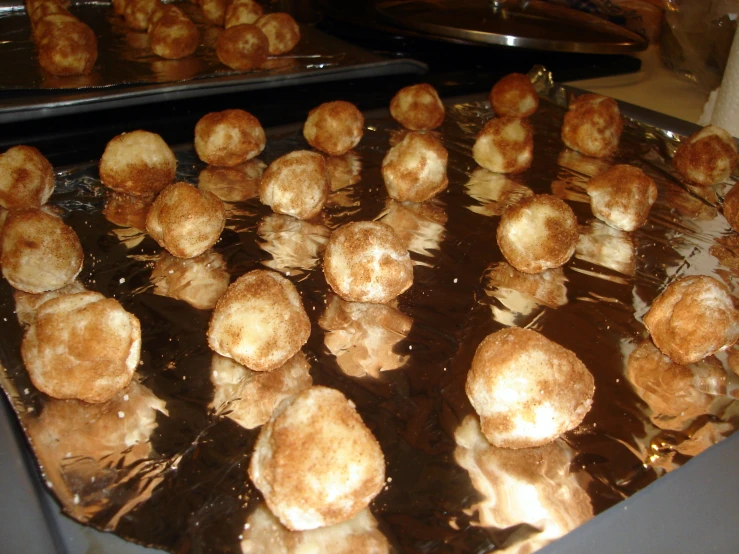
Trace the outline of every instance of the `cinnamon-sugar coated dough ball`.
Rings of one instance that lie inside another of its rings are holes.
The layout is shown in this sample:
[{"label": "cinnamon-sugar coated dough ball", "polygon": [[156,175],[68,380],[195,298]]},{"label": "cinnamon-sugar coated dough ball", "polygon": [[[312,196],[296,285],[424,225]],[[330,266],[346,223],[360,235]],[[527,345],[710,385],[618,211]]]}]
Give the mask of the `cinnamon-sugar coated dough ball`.
[{"label": "cinnamon-sugar coated dough ball", "polygon": [[391,148],[383,159],[382,166],[382,174],[386,188],[390,197],[398,201],[423,202],[437,194],[446,188],[448,184],[447,170],[448,152],[438,139],[429,134],[410,132],[405,136],[403,140]]},{"label": "cinnamon-sugar coated dough ball", "polygon": [[[52,31],[37,39],[37,44],[39,65],[49,73],[58,76],[87,75],[92,72],[98,56],[97,38],[91,28],[80,21],[71,21],[57,27]],[[45,21],[56,16],[50,16],[41,21]]]},{"label": "cinnamon-sugar coated dough ball", "polygon": [[256,0],[233,0],[228,6],[225,14],[224,25],[227,28],[241,24],[254,24],[263,14],[263,8]]},{"label": "cinnamon-sugar coated dough ball", "polygon": [[19,323],[25,327],[30,325],[35,318],[38,308],[47,301],[63,295],[84,292],[87,290],[80,281],[76,280],[61,288],[41,293],[29,293],[16,289],[13,294],[15,302],[15,312]]},{"label": "cinnamon-sugar coated dough ball", "polygon": [[644,319],[644,323],[651,335],[653,342],[663,353],[676,363],[685,365],[696,362],[718,351],[735,343],[739,335],[739,314],[735,308],[731,295],[725,285],[712,277],[700,275],[680,278],[672,282],[653,302]]},{"label": "cinnamon-sugar coated dough ball", "polygon": [[144,31],[148,29],[149,20],[154,12],[161,4],[161,0],[126,0],[123,10],[123,15],[126,25],[132,29],[138,31]]},{"label": "cinnamon-sugar coated dough ball", "polygon": [[734,231],[739,232],[739,186],[734,185],[725,196],[723,204],[723,213],[727,221]]},{"label": "cinnamon-sugar coated dough ball", "polygon": [[34,320],[24,336],[21,348],[21,354],[32,381],[39,390],[56,398],[82,400],[88,402],[105,402],[125,388],[130,382],[139,362],[141,342],[141,332],[139,320],[123,308],[118,301],[95,292],[83,292],[60,296],[46,302],[39,307]]},{"label": "cinnamon-sugar coated dough ball", "polygon": [[229,286],[225,294],[220,298],[212,315],[207,335],[209,346],[217,353],[230,358],[255,371],[270,371],[282,365],[304,345],[310,335],[311,325],[298,291],[290,281],[276,272],[265,270],[254,270],[238,278]]},{"label": "cinnamon-sugar coated dough ball", "polygon": [[473,157],[478,164],[484,168],[496,173],[521,173],[530,167],[533,160],[533,130],[531,124],[526,120],[508,117],[500,117],[488,121],[478,135],[472,150]]},{"label": "cinnamon-sugar coated dough ball", "polygon": [[402,88],[395,94],[390,103],[390,113],[392,118],[409,130],[428,130],[437,128],[443,123],[445,116],[445,108],[435,88],[428,84],[422,83]]},{"label": "cinnamon-sugar coated dough ball", "polygon": [[260,68],[267,60],[269,52],[269,43],[265,34],[255,24],[240,24],[228,28],[221,32],[216,42],[216,54],[221,63],[233,69],[240,71],[248,71]]},{"label": "cinnamon-sugar coated dough ball", "polygon": [[330,178],[324,157],[319,153],[303,150],[297,150],[289,153],[275,160],[268,166],[263,175],[260,184],[260,199],[262,203],[271,207],[274,212],[295,217],[301,219],[309,219],[319,214],[328,198],[330,190]]},{"label": "cinnamon-sugar coated dough ball", "polygon": [[590,179],[585,187],[590,198],[593,214],[599,219],[611,226],[624,231],[631,232],[645,224],[652,206],[656,200],[658,192],[655,182],[640,169],[636,167],[624,164],[618,164],[613,166],[606,171]]},{"label": "cinnamon-sugar coated dough ball", "polygon": [[489,98],[493,110],[497,116],[505,116],[521,118],[531,116],[538,109],[539,99],[531,81],[526,75],[518,73],[512,73],[503,77],[492,87]]},{"label": "cinnamon-sugar coated dough ball", "polygon": [[673,159],[673,165],[680,175],[689,182],[697,185],[708,186],[719,183],[727,179],[736,170],[738,157],[736,144],[730,134],[722,128],[713,125],[709,125],[685,139],[676,150]]},{"label": "cinnamon-sugar coated dough ball", "polygon": [[357,145],[363,136],[364,118],[362,114],[355,105],[344,101],[334,101],[322,104],[310,111],[303,128],[303,134],[310,146],[330,155],[343,155]]},{"label": "cinnamon-sugar coated dough ball", "polygon": [[284,54],[292,50],[298,43],[300,39],[300,29],[297,23],[289,13],[278,12],[263,15],[256,20],[255,25],[261,29],[267,37],[269,44],[269,53],[272,55],[279,55]]},{"label": "cinnamon-sugar coated dough ball", "polygon": [[294,531],[314,529],[346,521],[362,511],[380,491],[385,483],[385,463],[383,453],[376,439],[363,422],[354,405],[340,391],[315,385],[280,404],[270,420],[260,431],[249,466],[249,475],[270,509],[286,527]]},{"label": "cinnamon-sugar coated dough ball", "polygon": [[38,45],[44,38],[48,38],[54,35],[58,35],[60,29],[61,29],[68,24],[80,23],[79,19],[74,16],[68,11],[63,11],[58,13],[49,15],[39,20],[34,27],[34,39]]},{"label": "cinnamon-sugar coated dough ball", "polygon": [[535,331],[513,327],[501,330],[486,337],[477,348],[466,381],[466,393],[473,407],[480,417],[483,434],[492,445],[503,448],[526,448],[544,445],[553,441],[562,434],[578,426],[590,409],[594,393],[594,377],[573,352],[552,341]]},{"label": "cinnamon-sugar coated dough ball", "polygon": [[31,293],[39,293],[58,289],[72,282],[81,271],[84,259],[82,246],[74,230],[57,217],[34,208],[9,212],[0,234],[0,264],[3,275],[14,288]]},{"label": "cinnamon-sugar coated dough ball", "polygon": [[55,184],[55,174],[52,166],[39,150],[31,146],[19,145],[10,148],[0,156],[0,206],[10,210],[24,208],[39,207],[47,202],[54,190]]},{"label": "cinnamon-sugar coated dough ball", "polygon": [[225,17],[228,5],[228,0],[198,0],[198,3],[206,20],[216,25],[223,26],[225,21]]},{"label": "cinnamon-sugar coated dough ball", "polygon": [[139,196],[150,196],[159,192],[175,180],[177,161],[174,153],[159,134],[143,130],[135,130],[115,137],[108,142],[99,163],[99,173],[102,184],[114,191]]},{"label": "cinnamon-sugar coated dough ball", "polygon": [[578,240],[579,230],[575,214],[565,202],[553,196],[542,194],[528,197],[509,207],[503,214],[499,223],[496,236],[498,245],[507,261],[515,268],[524,273],[538,273],[545,270],[562,266],[569,260],[574,253]]},{"label": "cinnamon-sugar coated dough ball", "polygon": [[617,102],[611,98],[595,94],[583,94],[571,102],[568,110],[565,114],[561,132],[561,137],[565,145],[569,148],[591,157],[602,158],[614,153],[618,147],[623,127],[623,120]]},{"label": "cinnamon-sugar coated dough ball", "polygon": [[240,109],[229,109],[224,111],[208,113],[199,120],[195,126],[194,147],[200,159],[210,165],[232,167],[258,156],[264,149],[266,144],[266,135],[258,119],[250,113]]},{"label": "cinnamon-sugar coated dough ball", "polygon": [[163,13],[150,27],[148,32],[150,47],[155,54],[166,59],[180,59],[192,55],[197,49],[200,38],[199,31],[193,22],[181,11],[170,10]]},{"label": "cinnamon-sugar coated dough ball", "polygon": [[193,258],[203,253],[216,243],[225,225],[226,217],[225,209],[222,201],[212,193],[198,189],[186,182],[177,182],[164,189],[156,199],[149,210],[146,221],[146,230],[155,241],[172,255],[181,258]]},{"label": "cinnamon-sugar coated dough ball", "polygon": [[348,223],[335,230],[330,237],[324,254],[323,269],[326,280],[336,294],[346,301],[382,303],[388,302],[407,290],[413,284],[413,266],[408,251],[393,229],[386,224],[378,222],[361,221]]}]

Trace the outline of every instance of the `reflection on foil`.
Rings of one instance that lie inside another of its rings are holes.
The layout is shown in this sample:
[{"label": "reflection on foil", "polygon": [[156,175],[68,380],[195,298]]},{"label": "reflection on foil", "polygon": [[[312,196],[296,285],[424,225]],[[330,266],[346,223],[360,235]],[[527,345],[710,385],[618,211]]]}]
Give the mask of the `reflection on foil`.
[{"label": "reflection on foil", "polygon": [[166,251],[162,252],[152,271],[151,278],[154,285],[154,294],[165,296],[184,301],[196,308],[206,310],[214,308],[219,298],[225,293],[230,281],[230,275],[227,270],[224,258],[220,253],[210,250],[194,258],[184,259],[173,256]]},{"label": "reflection on foil", "polygon": [[243,202],[259,196],[259,184],[266,165],[262,160],[255,158],[232,167],[226,167],[208,166],[199,173],[198,182],[198,188],[212,192],[225,202]]},{"label": "reflection on foil", "polygon": [[473,205],[468,208],[473,212],[488,216],[500,216],[507,207],[516,203],[525,197],[533,195],[533,191],[502,174],[495,173],[483,168],[478,168],[473,171],[465,185],[467,193],[481,204],[477,206]]},{"label": "reflection on foil", "polygon": [[[378,216],[377,220],[389,225],[396,233],[409,251],[427,257],[434,257],[434,251],[438,251],[445,234],[445,226],[447,219],[444,207],[433,200],[422,203],[400,202],[390,199],[387,203],[385,210]],[[433,268],[433,264],[413,260],[417,264],[425,264]]]},{"label": "reflection on foil", "polygon": [[328,228],[322,225],[308,222],[287,215],[277,214],[269,214],[259,223],[258,234],[263,241],[261,245],[262,249],[271,254],[273,259],[264,261],[264,265],[287,275],[298,275],[313,268],[319,262],[319,256],[325,248],[330,232]]},{"label": "reflection on foil", "polygon": [[362,162],[358,153],[354,150],[351,150],[340,156],[326,156],[326,164],[328,169],[330,182],[332,191],[337,191],[358,183],[361,179]]},{"label": "reflection on foil", "polygon": [[541,447],[513,450],[494,447],[488,443],[481,431],[477,417],[467,415],[455,432],[456,449],[454,455],[457,462],[468,471],[473,484],[483,497],[471,510],[477,513],[480,525],[499,530],[500,541],[495,551],[526,554],[533,552],[567,533],[592,517],[593,511],[589,497],[576,475],[570,471],[575,453],[561,439]]},{"label": "reflection on foil", "polygon": [[592,220],[585,226],[580,226],[580,234],[576,248],[575,256],[580,259],[610,269],[627,276],[633,276],[635,272],[635,251],[633,242],[630,235],[623,231],[613,228],[598,220]]},{"label": "reflection on foil", "polygon": [[325,310],[318,321],[319,326],[326,332],[324,341],[327,348],[336,358],[337,364],[348,376],[363,377],[367,375],[378,378],[382,371],[394,370],[403,367],[409,358],[408,352],[398,352],[398,346],[409,334],[413,320],[391,305],[350,302],[346,301],[330,293]]}]

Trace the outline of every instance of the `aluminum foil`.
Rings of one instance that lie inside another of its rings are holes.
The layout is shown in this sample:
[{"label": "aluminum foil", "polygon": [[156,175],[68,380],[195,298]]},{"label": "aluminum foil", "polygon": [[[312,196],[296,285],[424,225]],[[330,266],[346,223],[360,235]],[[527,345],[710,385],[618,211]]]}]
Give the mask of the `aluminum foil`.
[{"label": "aluminum foil", "polygon": [[[79,521],[139,543],[174,552],[234,553],[294,551],[299,545],[334,545],[354,536],[379,551],[482,554],[501,548],[509,552],[532,552],[629,496],[733,432],[739,422],[735,348],[681,371],[677,393],[658,370],[631,382],[630,353],[649,342],[641,319],[654,298],[673,278],[704,273],[723,281],[735,295],[739,273],[739,239],[721,215],[721,198],[736,179],[708,190],[683,186],[668,163],[680,136],[627,120],[618,153],[610,160],[589,159],[563,148],[559,135],[567,92],[555,86],[533,117],[535,149],[533,168],[517,176],[501,176],[480,169],[470,155],[476,134],[493,114],[482,97],[447,102],[447,119],[437,132],[449,151],[449,188],[427,204],[400,204],[388,199],[380,173],[382,157],[403,132],[385,111],[366,114],[365,134],[355,152],[330,160],[334,192],[320,217],[309,223],[275,215],[254,197],[259,163],[238,179],[214,180],[188,144],[173,145],[179,161],[178,178],[196,184],[200,179],[230,198],[226,230],[205,260],[176,268],[141,230],[137,206],[112,207],[113,198],[100,184],[94,159],[87,166],[58,168],[57,189],[50,203],[79,234],[86,254],[81,284],[118,300],[141,320],[143,332],[142,360],[134,384],[117,399],[101,406],[50,399],[34,389],[20,359],[22,332],[11,287],[0,281],[1,382],[29,439],[45,479],[67,514]],[[368,510],[340,529],[289,534],[272,518],[246,472],[261,417],[253,409],[266,394],[286,395],[311,383],[338,388],[351,399],[380,442],[387,462],[387,484]],[[578,428],[545,447],[514,451],[492,448],[480,434],[478,421],[464,393],[464,381],[475,348],[486,335],[511,324],[534,329],[575,352],[596,377],[594,407]],[[205,342],[213,287],[260,266],[279,271],[295,282],[314,326],[300,357],[273,382],[259,382],[242,368],[219,364]],[[332,229],[354,220],[382,220],[393,226],[408,246],[415,266],[414,285],[389,306],[344,303],[330,292],[321,270],[321,252]],[[503,208],[530,192],[555,194],[570,203],[582,228],[576,255],[562,268],[536,276],[521,275],[506,264],[495,243],[495,230]],[[592,216],[583,183],[613,162],[639,165],[658,184],[659,196],[646,226],[629,235],[606,226]],[[262,163],[306,145],[297,126],[270,132]]]}]

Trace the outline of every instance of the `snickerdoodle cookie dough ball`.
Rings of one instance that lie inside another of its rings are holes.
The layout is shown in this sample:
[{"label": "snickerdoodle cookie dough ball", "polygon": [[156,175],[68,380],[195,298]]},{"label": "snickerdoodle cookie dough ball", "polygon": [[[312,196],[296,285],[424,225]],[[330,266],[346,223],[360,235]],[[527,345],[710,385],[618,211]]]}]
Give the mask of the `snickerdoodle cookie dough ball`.
[{"label": "snickerdoodle cookie dough ball", "polygon": [[739,316],[726,286],[712,277],[700,275],[680,278],[672,282],[653,302],[644,319],[644,323],[651,335],[653,341],[660,351],[676,363],[685,365],[696,362],[718,351],[735,343],[739,335]]},{"label": "snickerdoodle cookie dough ball", "polygon": [[265,14],[258,18],[254,24],[259,27],[268,39],[270,55],[280,55],[289,52],[297,45],[300,40],[300,29],[297,23],[293,17],[287,13],[279,12]]},{"label": "snickerdoodle cookie dough ball", "polygon": [[424,202],[446,188],[448,184],[447,170],[448,152],[438,139],[429,134],[410,132],[397,144],[389,150],[382,162],[382,174],[389,196],[397,201]]},{"label": "snickerdoodle cookie dough ball", "polygon": [[618,147],[623,127],[623,120],[617,102],[611,98],[595,94],[588,93],[578,97],[571,102],[568,110],[565,114],[561,133],[561,137],[565,145],[569,148],[591,157],[602,158],[614,153]]},{"label": "snickerdoodle cookie dough ball", "polygon": [[194,146],[199,158],[209,165],[232,167],[240,164],[257,156],[264,150],[266,143],[266,135],[258,119],[250,113],[240,109],[230,109],[218,112],[212,112],[202,117],[195,125]]},{"label": "snickerdoodle cookie dough ball", "polygon": [[531,116],[538,109],[539,99],[531,81],[526,75],[519,73],[511,73],[500,79],[492,88],[489,97],[490,103],[496,115],[500,117],[505,116],[519,118]]},{"label": "snickerdoodle cookie dough ball", "polygon": [[506,209],[501,218],[496,235],[498,244],[504,257],[516,269],[525,273],[539,273],[545,270],[562,266],[571,258],[575,251],[579,235],[579,230],[576,217],[571,208],[562,200],[550,195],[541,194],[527,197]]},{"label": "snickerdoodle cookie dough ball", "polygon": [[343,155],[357,145],[363,136],[364,118],[362,114],[354,104],[344,101],[332,101],[320,105],[310,111],[303,128],[303,134],[310,146],[330,155]]},{"label": "snickerdoodle cookie dough ball", "polygon": [[151,206],[146,219],[146,230],[156,242],[174,256],[181,258],[193,258],[203,253],[214,245],[220,236],[226,221],[225,209],[222,201],[212,193],[197,188],[185,182],[176,182],[164,189]]},{"label": "snickerdoodle cookie dough ball", "polygon": [[389,109],[392,118],[406,128],[415,131],[435,129],[443,123],[445,116],[445,108],[435,88],[429,84],[423,83],[401,88],[391,100]]},{"label": "snickerdoodle cookie dough ball", "polygon": [[630,232],[635,230],[645,224],[652,206],[656,200],[658,192],[655,182],[640,169],[636,167],[624,164],[618,164],[590,179],[585,187],[590,198],[593,214],[602,221],[615,228]]},{"label": "snickerdoodle cookie dough ball", "polygon": [[230,27],[221,32],[216,42],[216,54],[221,63],[237,71],[249,71],[260,68],[267,60],[269,52],[269,42],[265,34],[255,24],[238,24]]},{"label": "snickerdoodle cookie dough ball", "polygon": [[143,130],[136,130],[131,132],[120,134],[108,142],[99,163],[99,173],[102,184],[115,191],[136,196],[150,196],[156,194],[174,181],[176,175],[177,161],[174,153],[159,134]]},{"label": "snickerdoodle cookie dough ball", "polygon": [[320,153],[304,150],[297,150],[289,153],[273,161],[264,172],[259,187],[260,200],[264,204],[271,207],[274,212],[295,217],[299,219],[311,219],[320,213],[330,193],[330,177],[324,157]]},{"label": "snickerdoodle cookie dough ball", "polygon": [[227,28],[241,24],[254,24],[263,14],[263,8],[256,0],[233,0],[228,6],[225,13],[224,26]]},{"label": "snickerdoodle cookie dough ball", "polygon": [[466,381],[466,393],[473,407],[480,417],[483,434],[492,445],[503,448],[526,448],[539,446],[552,442],[562,434],[578,426],[590,409],[594,393],[594,377],[573,352],[548,339],[536,331],[514,327],[501,330],[486,337],[477,348]]},{"label": "snickerdoodle cookie dough ball", "polygon": [[263,495],[269,508],[287,528],[296,531],[315,529],[349,520],[368,506],[385,484],[385,459],[379,444],[358,413],[353,403],[340,392],[330,388],[315,386],[301,392],[280,404],[270,420],[261,430],[249,466],[249,476]]},{"label": "snickerdoodle cookie dough ball", "polygon": [[141,332],[139,320],[123,308],[117,300],[105,297],[97,292],[81,292],[61,296],[47,301],[38,308],[35,318],[26,332],[21,347],[21,354],[32,381],[38,389],[53,397],[63,399],[76,399],[88,402],[104,402],[112,398],[126,387],[130,382],[139,362],[141,342]]},{"label": "snickerdoodle cookie dough ball", "polygon": [[24,208],[37,208],[46,203],[54,191],[55,185],[55,177],[53,167],[38,149],[30,146],[18,145],[10,148],[0,156],[0,205],[8,210]]},{"label": "snickerdoodle cookie dough ball", "polygon": [[479,134],[473,146],[472,154],[476,162],[484,168],[496,173],[509,173],[513,174],[522,172],[529,168],[533,160],[533,130],[531,125],[527,120],[510,117],[500,117],[488,121]]},{"label": "snickerdoodle cookie dough ball", "polygon": [[40,293],[61,288],[71,283],[81,271],[84,259],[83,249],[77,234],[59,218],[36,208],[10,211],[0,233],[0,264],[3,275],[14,288],[29,293]]},{"label": "snickerdoodle cookie dough ball", "polygon": [[673,157],[673,165],[679,174],[687,181],[695,185],[708,186],[719,183],[727,179],[737,167],[738,153],[734,140],[726,130],[717,126],[709,125],[691,135],[680,144]]},{"label": "snickerdoodle cookie dough ball", "polygon": [[266,270],[254,270],[240,277],[228,287],[227,291],[219,300],[212,315],[207,335],[209,346],[220,355],[228,357],[255,371],[270,371],[280,366],[298,352],[308,339],[312,328],[300,296],[294,285],[278,273]]},{"label": "snickerdoodle cookie dough ball", "polygon": [[413,272],[412,263],[407,249],[391,227],[381,222],[360,221],[345,224],[334,231],[330,237],[324,254],[323,269],[327,281],[335,293],[345,300],[357,302],[386,303],[395,298],[413,284]]}]

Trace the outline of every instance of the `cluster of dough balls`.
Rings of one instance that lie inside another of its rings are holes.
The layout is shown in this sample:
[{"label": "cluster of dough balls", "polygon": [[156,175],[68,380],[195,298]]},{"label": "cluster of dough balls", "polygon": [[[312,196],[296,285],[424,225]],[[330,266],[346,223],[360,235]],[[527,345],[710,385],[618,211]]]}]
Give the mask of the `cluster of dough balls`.
[{"label": "cluster of dough balls", "polygon": [[330,178],[324,157],[320,153],[304,150],[296,150],[278,158],[269,165],[263,174],[259,189],[260,200],[264,204],[271,207],[274,212],[295,217],[299,219],[311,219],[320,213],[328,197],[330,190]]},{"label": "cluster of dough balls", "polygon": [[18,145],[10,148],[0,156],[0,206],[9,210],[22,208],[39,207],[46,203],[54,190],[55,184],[55,177],[53,167],[38,149],[30,146]]},{"label": "cluster of dough balls", "polygon": [[354,104],[344,101],[334,101],[324,103],[310,110],[303,127],[303,135],[310,146],[326,154],[337,156],[345,154],[357,145],[363,136],[364,128],[364,116]]},{"label": "cluster of dough balls", "polygon": [[345,300],[355,302],[386,303],[392,300],[411,286],[413,281],[413,271],[411,259],[406,247],[390,226],[379,222],[360,221],[345,224],[334,231],[330,237],[324,253],[323,269],[326,280],[336,294]]},{"label": "cluster of dough balls", "polygon": [[390,149],[384,158],[382,164],[382,174],[386,188],[390,197],[401,202],[424,202],[445,189],[448,184],[447,170],[448,154],[446,149],[437,138],[430,134],[415,132],[409,132],[401,141]]},{"label": "cluster of dough balls", "polygon": [[496,235],[498,246],[508,262],[519,271],[532,274],[564,265],[575,252],[579,235],[579,229],[574,212],[563,200],[550,195],[540,194],[527,197],[506,209],[501,218]]},{"label": "cluster of dough balls", "polygon": [[655,182],[640,169],[634,166],[623,164],[617,164],[600,174],[590,179],[585,187],[590,198],[593,214],[599,219],[611,226],[624,231],[631,232],[645,224],[652,206],[656,200],[658,191]]},{"label": "cluster of dough balls", "polygon": [[41,67],[50,74],[60,76],[87,75],[92,71],[98,56],[97,38],[90,27],[71,14],[61,0],[26,0],[26,10],[29,16],[38,53],[38,60]]},{"label": "cluster of dough balls", "polygon": [[539,98],[530,79],[526,75],[518,73],[511,73],[500,79],[492,88],[489,95],[490,104],[495,114],[499,117],[505,117],[524,118],[533,115],[537,110],[539,103]]},{"label": "cluster of dough balls", "polygon": [[710,186],[726,180],[736,169],[738,160],[737,147],[731,135],[725,130],[717,126],[709,125],[686,138],[675,151],[672,162],[679,175],[692,184],[702,186]]},{"label": "cluster of dough balls", "polygon": [[294,531],[310,530],[347,521],[365,509],[385,485],[385,459],[379,444],[360,416],[352,402],[337,390],[315,385],[282,402],[259,434],[250,463],[248,472],[253,482],[263,495],[267,505],[285,527]]},{"label": "cluster of dough balls", "polygon": [[613,154],[618,147],[623,128],[623,121],[618,104],[611,98],[595,94],[588,93],[575,98],[570,104],[568,110],[565,114],[561,131],[561,138],[567,147],[588,156],[602,158]]},{"label": "cluster of dough balls", "polygon": [[257,156],[264,150],[266,143],[266,137],[263,127],[257,118],[248,112],[240,109],[229,109],[218,112],[211,112],[202,117],[196,124],[194,134],[194,147],[199,158],[207,164],[215,166],[233,167],[243,163]]},{"label": "cluster of dough balls", "polygon": [[552,341],[535,331],[513,327],[496,332],[486,337],[476,349],[466,381],[466,393],[474,409],[480,417],[482,432],[490,443],[501,448],[526,448],[539,446],[552,442],[562,434],[578,426],[590,409],[594,393],[594,377],[573,352]]},{"label": "cluster of dough balls", "polygon": [[735,343],[739,337],[739,316],[727,287],[717,280],[708,276],[700,275],[680,278],[672,282],[653,302],[648,312],[644,317],[644,323],[658,349],[676,363],[684,365],[696,362],[714,353]]},{"label": "cluster of dough balls", "polygon": [[391,117],[407,129],[414,131],[430,130],[438,127],[443,123],[445,116],[445,108],[435,88],[429,84],[421,83],[400,89],[392,98],[389,106]]},{"label": "cluster of dough balls", "polygon": [[482,167],[496,173],[509,173],[513,174],[522,172],[529,168],[533,160],[533,128],[527,120],[515,117],[504,116],[492,119],[488,121],[478,135],[472,149],[473,158]]}]

